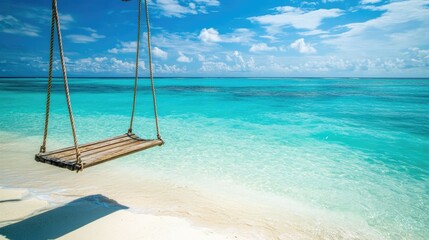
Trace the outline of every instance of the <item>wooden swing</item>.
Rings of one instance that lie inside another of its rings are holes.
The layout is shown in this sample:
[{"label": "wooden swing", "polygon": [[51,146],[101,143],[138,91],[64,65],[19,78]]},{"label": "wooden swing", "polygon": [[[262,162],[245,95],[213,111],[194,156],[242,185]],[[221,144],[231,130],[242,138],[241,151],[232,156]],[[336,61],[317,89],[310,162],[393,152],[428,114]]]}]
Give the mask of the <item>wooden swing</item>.
[{"label": "wooden swing", "polygon": [[[135,73],[134,94],[130,126],[127,133],[119,136],[85,144],[78,145],[71,103],[65,64],[62,44],[62,40],[58,13],[57,0],[52,0],[52,16],[50,42],[50,54],[46,110],[43,143],[38,154],[35,155],[35,160],[39,162],[48,163],[52,165],[77,171],[83,170],[83,168],[93,166],[113,159],[156,146],[160,146],[164,144],[159,131],[158,116],[156,102],[156,97],[153,79],[152,61],[150,39],[150,29],[147,0],[145,0],[146,20],[147,28],[148,32],[147,36],[150,74],[155,119],[157,135],[157,139],[149,140],[140,138],[132,132],[133,123],[136,101],[138,78],[138,68],[141,27],[141,0],[138,0],[138,30]],[[66,98],[73,137],[74,142],[74,146],[52,151],[46,152],[46,143],[48,132],[48,127],[50,107],[50,95],[52,83],[53,55],[55,26],[56,26],[62,69]]]}]

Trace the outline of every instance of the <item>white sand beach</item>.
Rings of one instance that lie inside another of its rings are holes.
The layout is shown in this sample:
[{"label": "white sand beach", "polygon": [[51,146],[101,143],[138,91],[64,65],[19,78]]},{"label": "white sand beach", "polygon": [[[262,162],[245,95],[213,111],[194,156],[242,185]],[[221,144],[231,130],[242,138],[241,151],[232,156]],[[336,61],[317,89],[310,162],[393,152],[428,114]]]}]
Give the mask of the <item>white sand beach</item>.
[{"label": "white sand beach", "polygon": [[[87,238],[94,239],[236,239],[238,236],[231,233],[220,234],[210,229],[194,226],[188,221],[183,218],[151,215],[152,214],[135,213],[118,209],[114,212],[105,216],[101,217],[78,228],[70,231],[67,224],[62,224],[64,218],[68,218],[68,222],[90,217],[89,214],[103,213],[103,207],[94,206],[95,202],[87,201],[82,201],[78,204],[66,210],[61,211],[49,208],[49,203],[36,197],[30,197],[28,191],[21,189],[0,189],[0,210],[1,214],[0,221],[5,226],[1,233],[7,236],[0,236],[0,239],[45,239],[53,237],[60,239],[83,239]],[[45,216],[36,221],[29,221],[32,223],[22,223],[39,216]],[[80,211],[88,208],[95,209],[95,211]],[[46,214],[52,211],[57,213],[50,215]],[[58,232],[66,233],[57,237]],[[100,198],[94,197],[97,202]]]}]

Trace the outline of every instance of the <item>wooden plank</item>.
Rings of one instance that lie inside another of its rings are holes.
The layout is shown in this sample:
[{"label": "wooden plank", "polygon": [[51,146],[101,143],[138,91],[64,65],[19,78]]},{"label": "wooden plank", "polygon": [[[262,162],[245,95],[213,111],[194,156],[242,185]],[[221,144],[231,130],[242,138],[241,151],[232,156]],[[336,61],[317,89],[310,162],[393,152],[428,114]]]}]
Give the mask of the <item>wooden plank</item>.
[{"label": "wooden plank", "polygon": [[[107,141],[116,141],[116,140],[120,141],[124,139],[128,139],[130,137],[126,134],[125,134],[102,140],[85,144],[78,145],[79,148],[81,149],[85,149],[85,148],[100,144],[102,144]],[[70,151],[71,152],[75,152],[75,150],[74,146],[69,147],[48,152],[44,153],[41,154],[44,155],[50,155],[59,153],[64,152]]]},{"label": "wooden plank", "polygon": [[[74,151],[66,151],[68,152],[54,154],[45,156],[42,157],[46,158],[55,159],[60,159],[64,161],[75,160],[76,160],[76,152]],[[93,148],[89,149],[88,149],[84,152],[81,152],[81,156],[85,154],[85,152],[89,151],[93,150]],[[104,147],[97,148],[99,147],[94,147],[94,149],[102,149]]]},{"label": "wooden plank", "polygon": [[116,157],[123,156],[127,154],[134,153],[134,152],[143,150],[156,146],[160,146],[164,143],[162,141],[158,140],[150,140],[152,141],[148,141],[136,146],[131,146],[113,154],[113,156],[106,155],[101,159],[107,159],[112,157]]},{"label": "wooden plank", "polygon": [[[129,137],[128,134],[124,134],[122,135],[121,135],[114,137],[98,141],[85,144],[79,145],[78,144],[79,148],[81,148],[92,145],[105,142],[111,140],[127,137]],[[43,156],[67,151],[72,150],[73,150],[74,152],[75,148],[74,146],[70,147],[69,147],[56,150],[44,153],[39,154]],[[134,135],[133,133],[132,135]]]},{"label": "wooden plank", "polygon": [[57,161],[50,159],[45,159],[36,155],[36,161],[49,164],[60,167],[65,168],[72,170],[77,170],[77,168],[74,164],[74,161],[73,163],[69,163],[58,161]]},{"label": "wooden plank", "polygon": [[123,148],[117,148],[111,149],[98,153],[92,155],[86,156],[83,157],[82,161],[87,160],[85,161],[89,161],[89,159],[94,159],[98,161],[98,159],[105,159],[107,156],[107,158],[111,155],[115,155],[120,152],[124,151],[128,152],[128,149],[133,148],[134,150],[134,147],[141,148],[141,145],[146,144],[148,144],[148,142],[136,142],[131,145],[122,147]]},{"label": "wooden plank", "polygon": [[123,156],[128,155],[135,152],[144,150],[155,146],[159,146],[163,144],[164,143],[160,140],[152,140],[148,141],[143,141],[142,143],[124,148],[118,151],[112,150],[106,151],[93,156],[82,158],[82,162],[85,163],[85,167],[93,166],[94,165]]},{"label": "wooden plank", "polygon": [[[82,148],[79,148],[81,155],[81,156],[85,154],[86,154],[86,152],[95,150],[100,149],[101,151],[106,148],[108,148],[114,145],[121,145],[136,141],[136,140],[133,139],[128,137],[123,138],[111,140],[107,142],[101,142],[94,145],[90,145]],[[68,150],[64,152],[60,152],[55,154],[50,154],[47,156],[65,159],[75,158],[76,157],[76,153],[75,149],[71,149],[73,150]]]},{"label": "wooden plank", "polygon": [[[144,140],[133,134],[125,134],[119,136],[99,141],[82,145],[79,145],[79,149],[82,155],[83,152],[101,147],[118,142],[126,141],[131,139],[138,140]],[[61,158],[67,156],[75,156],[75,148],[73,147],[67,147],[69,148],[65,148],[41,154],[42,156],[55,155],[55,157]]]},{"label": "wooden plank", "polygon": [[[138,141],[133,139],[128,139],[128,140],[121,142],[103,146],[103,147],[91,149],[87,151],[83,152],[81,152],[81,158],[103,152],[107,151],[111,149],[115,149],[119,148],[126,147],[131,144],[137,144],[142,141]],[[76,159],[76,155],[75,154],[71,154],[73,155],[61,156],[60,158],[65,160],[69,160]]]}]

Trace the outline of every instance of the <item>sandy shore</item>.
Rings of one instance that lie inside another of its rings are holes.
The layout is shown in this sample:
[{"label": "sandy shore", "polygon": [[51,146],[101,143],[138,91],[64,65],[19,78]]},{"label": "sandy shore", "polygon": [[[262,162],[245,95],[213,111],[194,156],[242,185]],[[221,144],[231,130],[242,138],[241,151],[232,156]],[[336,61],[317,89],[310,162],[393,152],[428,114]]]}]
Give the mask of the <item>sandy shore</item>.
[{"label": "sandy shore", "polygon": [[113,199],[101,194],[81,195],[74,196],[62,191],[61,195],[51,194],[55,201],[50,200],[43,196],[26,189],[0,189],[0,239],[175,239],[348,239],[377,239],[357,229],[353,231],[339,228],[340,223],[333,221],[328,225],[321,218],[305,219],[303,216],[310,214],[302,212],[301,216],[291,214],[289,208],[296,208],[300,206],[290,206],[278,207],[278,203],[270,202],[264,207],[251,201],[233,200],[220,195],[201,195],[201,193],[175,187],[176,193],[167,191],[160,195],[162,198],[149,199],[147,195],[139,199],[121,199],[122,204]]},{"label": "sandy shore", "polygon": [[127,207],[101,195],[94,195],[78,199],[61,206],[54,207],[47,201],[39,199],[24,189],[0,189],[0,239],[50,239],[54,238],[63,239],[175,239],[237,239],[241,237],[234,233],[219,233],[212,229],[194,226],[184,218],[138,213],[132,212]]}]

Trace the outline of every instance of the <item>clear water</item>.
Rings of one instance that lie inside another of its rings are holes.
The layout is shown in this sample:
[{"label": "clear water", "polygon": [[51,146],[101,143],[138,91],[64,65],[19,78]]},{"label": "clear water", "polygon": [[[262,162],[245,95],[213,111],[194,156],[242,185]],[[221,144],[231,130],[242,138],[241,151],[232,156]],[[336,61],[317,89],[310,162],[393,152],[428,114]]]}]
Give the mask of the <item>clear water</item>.
[{"label": "clear water", "polygon": [[[149,151],[123,161],[117,161],[108,167],[122,166],[136,172],[143,169],[163,174],[173,181],[191,179],[195,182],[216,181],[226,185],[236,185],[259,192],[295,200],[309,207],[322,209],[362,220],[387,239],[427,239],[429,235],[429,79],[323,79],[317,78],[299,79],[195,78],[180,79],[170,78],[156,80],[161,133],[167,144],[159,150]],[[125,133],[128,128],[132,97],[133,79],[96,79],[76,78],[69,81],[79,141],[85,142]],[[0,131],[41,137],[43,130],[46,79],[15,79],[1,78],[0,83]],[[50,138],[67,145],[72,143],[62,83],[60,79],[56,79],[53,88]],[[135,131],[147,137],[155,136],[152,105],[148,80],[143,79],[140,83],[135,126]]]}]

